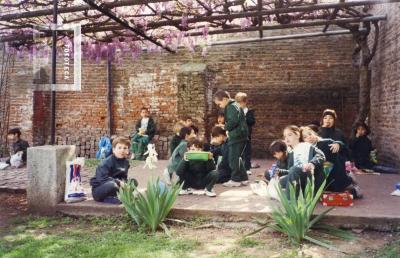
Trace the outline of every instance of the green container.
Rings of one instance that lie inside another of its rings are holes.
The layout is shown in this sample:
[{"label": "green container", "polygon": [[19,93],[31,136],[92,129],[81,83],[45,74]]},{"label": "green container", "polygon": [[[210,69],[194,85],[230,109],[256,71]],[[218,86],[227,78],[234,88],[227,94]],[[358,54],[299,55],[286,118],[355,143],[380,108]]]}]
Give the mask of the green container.
[{"label": "green container", "polygon": [[190,160],[207,161],[209,157],[209,152],[201,151],[188,151],[186,154],[187,159]]}]

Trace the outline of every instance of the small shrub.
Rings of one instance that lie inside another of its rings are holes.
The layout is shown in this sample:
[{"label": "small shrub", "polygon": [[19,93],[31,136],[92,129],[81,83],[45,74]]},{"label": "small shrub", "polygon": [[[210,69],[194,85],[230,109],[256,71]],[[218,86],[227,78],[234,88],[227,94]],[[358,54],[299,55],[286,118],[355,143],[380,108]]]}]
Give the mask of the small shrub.
[{"label": "small shrub", "polygon": [[313,235],[311,234],[313,229],[317,229],[327,234],[338,237],[352,240],[354,238],[351,233],[338,229],[332,226],[321,224],[319,222],[325,215],[333,209],[333,207],[326,210],[317,216],[313,217],[313,213],[321,195],[325,187],[326,181],[325,181],[314,195],[314,180],[308,180],[304,192],[301,189],[297,198],[295,188],[292,184],[289,190],[290,194],[289,198],[279,185],[278,190],[279,199],[281,205],[277,206],[272,213],[273,223],[267,222],[259,229],[249,234],[250,235],[258,232],[267,227],[269,227],[288,236],[289,240],[294,244],[298,245],[305,240],[324,247],[332,249],[335,248],[328,242],[318,239]]},{"label": "small shrub", "polygon": [[127,212],[134,221],[139,227],[144,227],[151,230],[151,232],[155,232],[160,227],[164,229],[167,233],[167,227],[163,222],[172,208],[181,188],[180,185],[175,184],[169,188],[161,184],[158,178],[156,181],[149,181],[147,185],[147,190],[143,194],[136,191],[136,187],[132,181],[127,183],[122,187],[120,189],[118,193],[118,197],[123,204]]}]

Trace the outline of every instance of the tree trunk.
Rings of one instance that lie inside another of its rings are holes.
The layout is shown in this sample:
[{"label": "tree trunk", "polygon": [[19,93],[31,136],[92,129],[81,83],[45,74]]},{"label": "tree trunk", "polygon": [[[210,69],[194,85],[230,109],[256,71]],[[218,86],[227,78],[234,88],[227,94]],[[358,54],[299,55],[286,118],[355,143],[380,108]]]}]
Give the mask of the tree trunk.
[{"label": "tree trunk", "polygon": [[368,64],[364,64],[360,66],[359,73],[359,109],[358,114],[355,120],[355,124],[357,122],[364,122],[368,116],[369,115],[370,107],[370,100],[371,78],[371,72],[368,67]]}]

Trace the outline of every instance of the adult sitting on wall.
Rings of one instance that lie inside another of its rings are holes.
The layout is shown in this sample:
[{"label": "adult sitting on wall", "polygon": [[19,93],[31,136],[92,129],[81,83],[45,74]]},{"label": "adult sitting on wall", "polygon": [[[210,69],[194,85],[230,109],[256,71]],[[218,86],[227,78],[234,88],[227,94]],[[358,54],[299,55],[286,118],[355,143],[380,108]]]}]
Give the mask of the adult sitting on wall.
[{"label": "adult sitting on wall", "polygon": [[149,142],[153,139],[156,131],[156,126],[154,120],[149,115],[149,111],[146,107],[142,107],[140,115],[141,115],[141,119],[138,120],[135,127],[136,131],[133,136],[131,142],[131,147],[132,155],[131,159],[144,160],[143,154],[145,151]]}]

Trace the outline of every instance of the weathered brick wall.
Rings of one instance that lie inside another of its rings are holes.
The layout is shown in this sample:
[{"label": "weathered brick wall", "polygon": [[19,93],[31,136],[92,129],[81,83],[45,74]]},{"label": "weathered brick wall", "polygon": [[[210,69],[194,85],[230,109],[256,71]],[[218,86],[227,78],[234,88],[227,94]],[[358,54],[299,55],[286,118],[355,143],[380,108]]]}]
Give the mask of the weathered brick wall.
[{"label": "weathered brick wall", "polygon": [[372,79],[371,90],[371,112],[370,123],[372,131],[372,138],[374,146],[378,148],[378,157],[383,162],[400,167],[400,100],[400,28],[400,3],[389,4],[374,6],[373,12],[377,14],[387,14],[388,20],[380,23],[380,37],[377,52],[371,64],[371,75]]},{"label": "weathered brick wall", "polygon": [[[264,147],[280,136],[283,127],[289,124],[302,124],[319,119],[323,108],[336,108],[339,116],[339,127],[348,132],[355,115],[357,104],[358,72],[351,66],[351,56],[353,45],[351,36],[337,36],[326,38],[316,38],[304,40],[292,40],[212,47],[205,57],[201,56],[201,50],[191,53],[187,51],[180,51],[176,54],[143,54],[139,59],[113,65],[112,70],[113,96],[113,129],[116,134],[127,135],[132,134],[135,123],[139,117],[140,107],[147,106],[156,119],[160,142],[158,146],[162,158],[166,156],[168,136],[172,134],[173,123],[178,120],[178,96],[183,92],[178,90],[178,85],[185,77],[179,76],[183,64],[192,63],[204,63],[208,72],[204,83],[207,89],[205,94],[197,92],[193,96],[193,104],[197,102],[200,95],[205,97],[200,103],[208,103],[204,109],[207,114],[204,120],[211,119],[211,113],[216,114],[216,107],[211,104],[211,92],[218,88],[226,89],[233,95],[238,91],[248,92],[250,106],[256,109],[256,118],[257,122],[253,135],[254,156],[265,156]],[[105,63],[96,64],[84,62],[82,70],[82,93],[57,93],[57,138],[59,144],[78,144],[78,155],[93,157],[99,137],[107,132],[107,106],[106,101],[107,83]],[[14,124],[26,123],[27,133],[32,141],[32,124],[33,110],[32,91],[26,90],[12,96],[19,102],[15,102],[13,120]],[[22,81],[16,75],[15,84],[24,84],[29,89],[29,79]],[[18,62],[21,69],[23,62]]]}]

